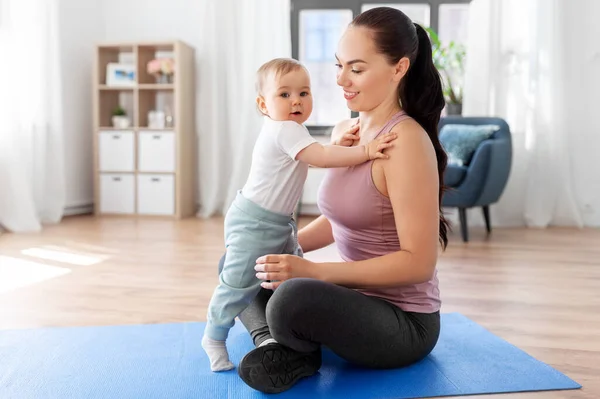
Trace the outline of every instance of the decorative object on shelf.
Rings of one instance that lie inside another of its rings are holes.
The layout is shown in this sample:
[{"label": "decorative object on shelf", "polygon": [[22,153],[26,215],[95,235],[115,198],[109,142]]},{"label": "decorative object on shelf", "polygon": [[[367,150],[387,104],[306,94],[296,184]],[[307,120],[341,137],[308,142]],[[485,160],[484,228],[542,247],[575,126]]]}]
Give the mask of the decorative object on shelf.
[{"label": "decorative object on shelf", "polygon": [[447,45],[442,44],[436,32],[432,28],[423,27],[429,34],[432,44],[432,52],[434,64],[441,74],[444,87],[444,94],[446,102],[446,111],[447,115],[461,115],[462,113],[464,68],[466,55],[466,49],[464,45],[451,40]]},{"label": "decorative object on shelf", "polygon": [[108,63],[106,67],[106,85],[113,87],[134,87],[136,83],[135,69],[135,65],[115,63]]},{"label": "decorative object on shelf", "polygon": [[170,106],[166,106],[165,113],[165,127],[168,128],[173,128],[174,126],[174,119],[171,108]]},{"label": "decorative object on shelf", "polygon": [[152,110],[148,112],[148,127],[152,129],[164,129],[165,127],[165,113],[162,111]]},{"label": "decorative object on shelf", "polygon": [[157,83],[173,83],[174,71],[175,69],[174,60],[170,58],[158,58],[150,61],[147,65],[147,73],[154,76],[156,79]]},{"label": "decorative object on shelf", "polygon": [[112,112],[112,121],[113,127],[115,127],[119,129],[125,129],[129,127],[130,125],[130,121],[124,108],[119,105]]}]

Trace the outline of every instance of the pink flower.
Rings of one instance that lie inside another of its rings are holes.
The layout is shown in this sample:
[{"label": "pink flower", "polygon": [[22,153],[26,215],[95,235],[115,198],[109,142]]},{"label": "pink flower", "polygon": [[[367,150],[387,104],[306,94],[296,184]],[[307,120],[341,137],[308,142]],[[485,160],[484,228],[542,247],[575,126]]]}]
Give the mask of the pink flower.
[{"label": "pink flower", "polygon": [[147,63],[147,73],[154,75],[161,74],[170,75],[174,73],[174,60],[169,58],[161,58],[157,59],[154,59]]}]

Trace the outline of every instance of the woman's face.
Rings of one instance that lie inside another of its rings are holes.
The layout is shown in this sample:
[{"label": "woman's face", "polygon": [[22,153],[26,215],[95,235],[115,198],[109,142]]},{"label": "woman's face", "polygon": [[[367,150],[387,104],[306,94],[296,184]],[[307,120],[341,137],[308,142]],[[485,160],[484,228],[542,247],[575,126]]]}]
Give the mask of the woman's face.
[{"label": "woman's face", "polygon": [[370,111],[379,105],[387,101],[398,101],[397,90],[399,82],[408,67],[408,61],[405,57],[396,65],[390,65],[386,57],[382,54],[376,52],[375,44],[368,29],[360,27],[349,27],[339,41],[336,55],[337,61],[337,84],[343,88],[345,98],[349,109],[358,112]]}]

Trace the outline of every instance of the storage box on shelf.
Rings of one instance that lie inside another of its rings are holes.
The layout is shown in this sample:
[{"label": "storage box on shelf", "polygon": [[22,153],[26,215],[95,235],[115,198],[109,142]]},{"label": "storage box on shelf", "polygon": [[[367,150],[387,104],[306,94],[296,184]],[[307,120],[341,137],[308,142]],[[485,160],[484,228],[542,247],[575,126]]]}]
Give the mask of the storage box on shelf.
[{"label": "storage box on shelf", "polygon": [[[194,49],[180,41],[160,43],[106,44],[97,46],[94,76],[94,167],[95,211],[97,215],[115,214],[128,215],[162,215],[180,218],[194,215],[196,211],[196,167],[194,113]],[[174,73],[171,79],[159,79],[146,71],[149,61],[158,58],[168,58],[174,61]],[[157,118],[162,123],[156,124]]]}]

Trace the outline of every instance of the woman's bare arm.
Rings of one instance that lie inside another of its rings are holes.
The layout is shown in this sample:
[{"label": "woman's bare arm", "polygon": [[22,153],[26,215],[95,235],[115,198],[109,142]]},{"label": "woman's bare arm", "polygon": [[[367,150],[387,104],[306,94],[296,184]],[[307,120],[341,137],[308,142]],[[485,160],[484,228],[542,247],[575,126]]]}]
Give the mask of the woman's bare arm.
[{"label": "woman's bare arm", "polygon": [[299,231],[298,234],[298,238],[299,244],[305,253],[326,247],[334,242],[331,224],[325,216],[321,215]]}]

